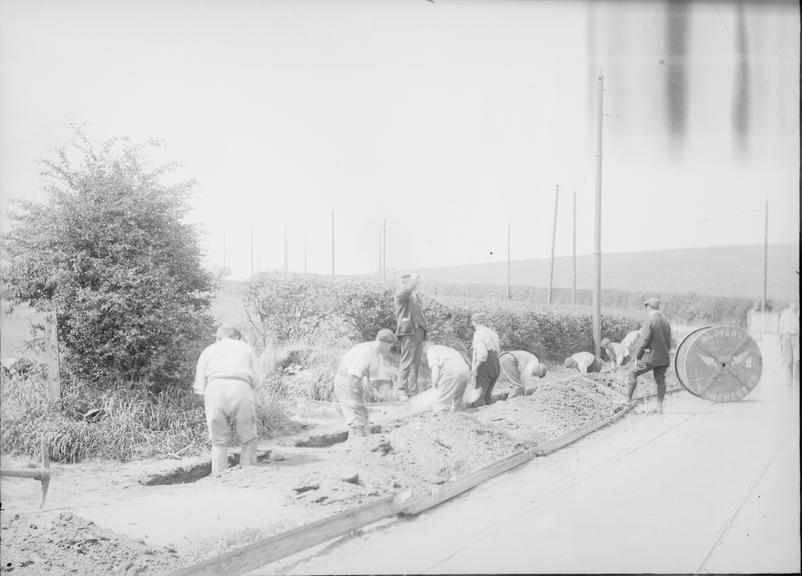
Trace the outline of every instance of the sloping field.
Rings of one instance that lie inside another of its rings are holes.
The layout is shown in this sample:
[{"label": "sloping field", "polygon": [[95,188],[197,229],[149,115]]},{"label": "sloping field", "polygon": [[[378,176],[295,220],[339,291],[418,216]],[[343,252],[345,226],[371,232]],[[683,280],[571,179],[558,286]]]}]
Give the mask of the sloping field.
[{"label": "sloping field", "polygon": [[[644,292],[677,293],[692,292],[717,296],[759,298],[762,290],[763,246],[744,246],[711,247],[645,252],[602,254],[602,289]],[[799,244],[769,245],[768,262],[768,297],[783,300],[796,299],[799,289]],[[427,282],[506,285],[506,262],[480,264],[417,270]],[[549,258],[511,261],[511,284],[544,287],[548,286],[550,263]],[[594,276],[594,261],[592,255],[578,255],[577,260],[577,289],[592,290]],[[570,288],[572,276],[572,257],[557,257],[555,261],[554,286],[560,288]]]}]

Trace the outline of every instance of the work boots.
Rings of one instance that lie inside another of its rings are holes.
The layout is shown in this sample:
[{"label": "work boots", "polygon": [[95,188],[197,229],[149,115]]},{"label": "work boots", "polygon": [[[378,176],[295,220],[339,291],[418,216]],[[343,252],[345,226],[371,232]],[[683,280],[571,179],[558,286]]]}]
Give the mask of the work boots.
[{"label": "work boots", "polygon": [[256,463],[257,441],[255,440],[242,444],[240,454],[240,467],[245,468],[255,464]]},{"label": "work boots", "polygon": [[228,452],[226,446],[217,446],[213,445],[211,449],[211,474],[214,476],[218,475],[225,471],[228,467]]}]

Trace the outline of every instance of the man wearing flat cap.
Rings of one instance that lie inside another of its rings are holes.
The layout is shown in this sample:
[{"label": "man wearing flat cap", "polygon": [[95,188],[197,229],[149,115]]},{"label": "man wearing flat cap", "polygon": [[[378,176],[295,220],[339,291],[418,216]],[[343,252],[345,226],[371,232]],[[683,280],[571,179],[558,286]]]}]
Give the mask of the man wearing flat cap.
[{"label": "man wearing flat cap", "polygon": [[637,384],[637,377],[652,370],[657,386],[657,413],[662,414],[663,400],[666,392],[665,379],[666,370],[670,364],[671,327],[667,319],[660,311],[660,301],[655,298],[650,298],[643,304],[648,311],[649,318],[643,329],[634,357],[636,361],[630,370],[629,377],[627,399],[631,403]]},{"label": "man wearing flat cap", "polygon": [[420,298],[415,289],[420,281],[420,275],[402,274],[401,282],[395,295],[395,307],[397,323],[395,334],[398,338],[400,345],[400,359],[398,389],[401,393],[410,396],[417,392],[417,386],[418,374],[421,363],[426,329]]},{"label": "man wearing flat cap", "polygon": [[354,346],[343,356],[335,376],[334,391],[340,404],[346,423],[349,428],[349,439],[368,435],[368,412],[365,402],[365,390],[363,386],[363,378],[369,380],[379,372],[379,367],[382,359],[398,341],[393,332],[387,329],[380,329],[374,341],[360,343]]}]

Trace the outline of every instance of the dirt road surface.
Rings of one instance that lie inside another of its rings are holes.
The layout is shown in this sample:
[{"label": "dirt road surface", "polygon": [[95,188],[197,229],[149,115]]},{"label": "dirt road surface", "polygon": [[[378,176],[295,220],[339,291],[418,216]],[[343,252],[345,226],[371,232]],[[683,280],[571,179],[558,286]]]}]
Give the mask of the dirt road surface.
[{"label": "dirt road surface", "polygon": [[655,572],[800,572],[799,396],[798,389],[787,389],[777,371],[772,342],[764,342],[765,378],[747,398],[737,403],[717,404],[681,392],[668,398],[663,416],[648,415],[648,407],[574,445],[501,476],[444,505],[409,520],[397,521],[327,545],[251,573],[256,574],[422,573]]}]

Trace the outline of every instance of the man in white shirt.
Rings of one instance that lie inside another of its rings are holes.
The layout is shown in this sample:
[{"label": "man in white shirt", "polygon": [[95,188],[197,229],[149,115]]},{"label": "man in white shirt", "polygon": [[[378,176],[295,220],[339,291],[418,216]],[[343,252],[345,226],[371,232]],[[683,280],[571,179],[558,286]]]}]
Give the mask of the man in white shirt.
[{"label": "man in white shirt", "polygon": [[585,375],[589,372],[600,372],[601,368],[601,361],[596,358],[595,355],[589,352],[578,352],[568,357],[564,362],[564,366],[567,368],[576,368],[581,374]]},{"label": "man in white shirt", "polygon": [[791,386],[795,383],[799,384],[799,367],[800,363],[799,340],[799,302],[792,302],[782,312],[778,321],[778,337],[780,348],[780,353],[783,367],[786,374],[786,382],[787,386]]},{"label": "man in white shirt", "polygon": [[380,329],[374,341],[357,344],[347,351],[343,357],[335,374],[334,391],[339,401],[344,418],[349,429],[349,439],[366,436],[368,432],[368,412],[365,402],[365,390],[363,386],[363,378],[370,379],[371,375],[375,374],[382,359],[398,341],[392,331],[385,329]]},{"label": "man in white shirt", "polygon": [[630,355],[629,349],[622,343],[611,342],[609,339],[605,338],[600,343],[601,347],[606,353],[613,365],[612,371],[616,370],[623,365]]},{"label": "man in white shirt", "polygon": [[196,394],[203,395],[206,419],[211,445],[212,474],[217,475],[228,468],[227,444],[230,438],[230,421],[234,424],[241,445],[240,464],[243,468],[252,465],[256,458],[257,431],[253,387],[259,382],[261,375],[256,357],[251,347],[241,339],[241,333],[235,328],[221,325],[216,334],[216,342],[204,349],[198,360],[193,388]]},{"label": "man in white shirt", "polygon": [[498,356],[500,349],[498,334],[486,325],[486,317],[484,313],[476,313],[471,316],[471,321],[474,327],[474,332],[472,346],[473,351],[472,366],[472,377],[475,381],[475,388],[482,390],[478,400],[474,401],[471,406],[475,407],[492,404],[492,391],[500,373],[500,369]]},{"label": "man in white shirt", "polygon": [[633,357],[636,350],[641,330],[634,330],[630,332],[622,339],[621,344],[627,348],[629,352],[630,358]]},{"label": "man in white shirt", "polygon": [[498,383],[506,384],[510,389],[507,399],[511,399],[519,395],[525,394],[526,385],[531,384],[535,377],[542,378],[546,375],[547,370],[544,364],[540,363],[537,357],[532,353],[522,350],[516,350],[512,351],[505,351],[499,356],[500,372]]},{"label": "man in white shirt", "polygon": [[471,369],[467,362],[457,350],[443,345],[437,345],[427,341],[424,345],[423,351],[431,372],[431,388],[437,391],[432,407],[433,411],[448,410],[455,411],[461,407],[463,395],[471,376]]}]

